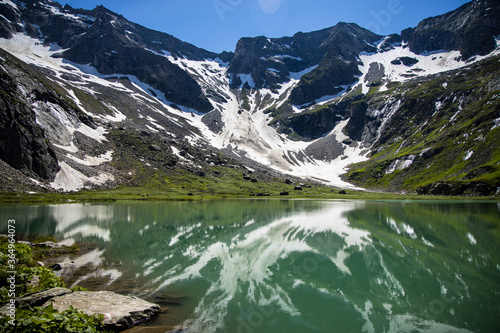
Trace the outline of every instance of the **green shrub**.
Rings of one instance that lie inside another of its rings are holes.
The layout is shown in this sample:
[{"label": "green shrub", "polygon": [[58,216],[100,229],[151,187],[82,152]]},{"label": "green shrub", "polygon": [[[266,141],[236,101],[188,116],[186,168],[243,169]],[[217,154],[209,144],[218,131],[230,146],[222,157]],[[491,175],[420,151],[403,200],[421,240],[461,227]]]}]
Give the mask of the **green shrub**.
[{"label": "green shrub", "polygon": [[[33,251],[28,245],[16,243],[10,244],[4,240],[0,240],[0,307],[11,299],[9,295],[10,287],[6,279],[12,275],[8,271],[15,271],[15,292],[17,297],[21,296],[26,293],[39,291],[57,287],[65,287],[65,283],[50,268],[37,266],[33,256]],[[0,317],[0,332],[58,332],[78,332],[91,333],[104,331],[102,325],[103,315],[88,315],[72,307],[61,313],[54,309],[52,304],[45,308],[39,307],[16,310],[16,319],[12,320],[8,317]],[[84,287],[74,286],[71,291],[86,291]],[[16,261],[14,270],[10,265],[12,257]],[[43,238],[41,242],[54,240]]]},{"label": "green shrub", "polygon": [[[18,266],[16,267],[15,284],[16,286],[15,291],[17,297],[22,296],[23,294],[59,287],[66,287],[65,283],[53,271],[46,267],[34,267]],[[6,303],[10,297],[8,297],[8,284],[7,279],[10,275],[7,268],[1,266],[0,271],[0,306]],[[29,283],[34,280],[34,276],[38,277],[38,282],[33,284]]]},{"label": "green shrub", "polygon": [[38,244],[38,243],[51,242],[57,243],[57,240],[52,236],[39,236],[41,237],[37,237],[33,242],[33,243]]},{"label": "green shrub", "polygon": [[33,258],[32,249],[27,245],[18,243],[10,244],[5,237],[0,244],[0,266],[4,267],[8,265],[9,255],[10,253],[17,260],[16,265],[34,266],[36,263]]},{"label": "green shrub", "polygon": [[[65,287],[65,284],[50,268],[37,266],[33,256],[33,252],[29,245],[17,243],[11,244],[3,241],[0,245],[0,306],[6,303],[10,297],[8,297],[9,284],[7,280],[11,275],[10,271],[15,271],[15,292],[17,297],[21,296],[26,293],[39,291],[57,287]],[[14,265],[8,259],[17,261]],[[38,278],[34,278],[36,275]]]},{"label": "green shrub", "polygon": [[0,331],[7,333],[21,332],[46,333],[72,332],[93,333],[101,332],[103,329],[102,320],[103,322],[103,315],[88,315],[72,307],[60,313],[50,305],[45,308],[41,307],[37,307],[26,309],[18,309],[16,312],[16,319],[13,326],[12,321],[9,323],[8,318],[0,318]]},{"label": "green shrub", "polygon": [[31,267],[29,273],[32,277],[36,275],[39,279],[38,285],[29,288],[28,292],[32,292],[59,287],[66,287],[65,283],[63,282],[61,278],[54,273],[50,268],[44,267]]}]

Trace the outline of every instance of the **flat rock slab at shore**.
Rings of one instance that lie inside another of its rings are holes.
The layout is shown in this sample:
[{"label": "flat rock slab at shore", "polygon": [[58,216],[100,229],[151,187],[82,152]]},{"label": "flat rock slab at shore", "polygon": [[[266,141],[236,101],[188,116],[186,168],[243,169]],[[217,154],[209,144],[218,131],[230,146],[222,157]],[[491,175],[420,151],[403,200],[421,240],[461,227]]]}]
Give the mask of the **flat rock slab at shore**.
[{"label": "flat rock slab at shore", "polygon": [[87,314],[100,314],[104,315],[104,324],[107,328],[114,329],[125,329],[146,321],[153,317],[161,311],[160,306],[132,296],[125,296],[107,291],[100,291],[98,292],[75,292],[52,298],[43,305],[44,307],[52,304],[55,309],[61,312],[72,306]]},{"label": "flat rock slab at shore", "polygon": [[[55,297],[64,295],[73,292],[69,289],[65,288],[53,288],[46,290],[27,294],[15,300],[15,307],[21,309],[30,307],[41,306],[49,300]],[[7,304],[0,309],[0,316],[9,316],[9,309]]]},{"label": "flat rock slab at shore", "polygon": [[39,306],[43,305],[45,303],[49,300],[53,298],[72,293],[71,289],[63,288],[52,288],[44,291],[27,294],[20,298],[16,300],[16,305],[20,308]]},{"label": "flat rock slab at shore", "polygon": [[153,327],[147,326],[137,326],[122,332],[123,333],[182,333],[190,331],[187,327],[186,329],[180,328],[176,328],[164,326],[156,326],[158,327],[152,326]]}]

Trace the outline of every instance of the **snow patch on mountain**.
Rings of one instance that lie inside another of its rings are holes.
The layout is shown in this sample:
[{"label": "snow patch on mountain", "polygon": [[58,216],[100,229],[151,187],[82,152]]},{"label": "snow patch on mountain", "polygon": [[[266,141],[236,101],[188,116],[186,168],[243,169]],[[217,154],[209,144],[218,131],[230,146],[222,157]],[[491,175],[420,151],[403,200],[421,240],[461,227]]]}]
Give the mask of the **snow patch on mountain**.
[{"label": "snow patch on mountain", "polygon": [[51,187],[55,189],[65,191],[65,192],[76,191],[83,189],[89,183],[95,185],[102,185],[110,181],[114,181],[114,175],[107,173],[101,173],[97,176],[89,177],[78,171],[73,168],[65,162],[61,162],[59,165],[61,169],[57,174],[55,180],[51,183]]},{"label": "snow patch on mountain", "polygon": [[[467,61],[462,60],[462,56],[460,51],[447,51],[443,50],[417,54],[404,45],[394,47],[390,51],[371,53],[363,52],[359,55],[359,59],[363,64],[358,66],[362,74],[359,79],[359,83],[362,87],[363,93],[367,94],[370,88],[367,78],[371,63],[377,63],[382,65],[384,69],[384,81],[388,82],[392,81],[403,82],[418,76],[424,76],[461,68],[465,66],[492,56],[500,54],[500,46],[494,51],[486,56],[477,56]],[[408,59],[412,60],[408,65],[399,59]]]},{"label": "snow patch on mountain", "polygon": [[64,51],[56,44],[51,43],[48,45],[44,45],[40,40],[32,38],[21,33],[16,33],[11,39],[0,38],[0,47],[6,50],[17,57],[24,62],[31,63],[43,68],[61,68],[62,64],[62,59],[51,57],[55,54]]},{"label": "snow patch on mountain", "polygon": [[[366,161],[367,159],[366,154],[367,150],[360,146],[355,145],[353,146],[345,146],[342,155],[331,161],[314,160],[308,163],[303,163],[291,167],[291,174],[308,179],[313,179],[324,183],[330,185],[343,188],[362,190],[362,189],[342,180],[341,175],[347,172],[348,166],[351,164]],[[332,131],[324,137],[329,138],[334,137],[337,142],[341,142],[349,138],[341,131],[347,124],[349,120],[345,120],[338,123]],[[321,139],[319,139],[307,144],[312,144]]]},{"label": "snow patch on mountain", "polygon": [[113,105],[109,104],[105,104],[108,109],[110,109],[115,112],[114,115],[107,115],[103,116],[104,119],[110,122],[113,122],[118,123],[123,121],[127,119],[127,117],[115,107]]},{"label": "snow patch on mountain", "polygon": [[112,156],[114,152],[111,150],[105,153],[98,156],[91,156],[87,155],[82,159],[76,157],[73,155],[69,154],[65,155],[72,160],[82,165],[89,166],[98,166],[104,163],[109,162],[112,160]]},{"label": "snow patch on mountain", "polygon": [[255,83],[253,78],[251,74],[237,74],[237,76],[241,81],[242,82],[239,88],[241,89],[245,84],[248,84],[249,87],[253,89],[255,88]]},{"label": "snow patch on mountain", "polygon": [[[347,188],[355,188],[341,179],[340,175],[345,173],[347,166],[352,163],[366,160],[362,153],[362,149],[358,148],[346,147],[343,155],[333,161],[320,161],[309,158],[305,152],[306,148],[315,142],[292,141],[284,135],[277,133],[275,129],[268,125],[270,120],[264,109],[259,109],[255,103],[258,94],[263,95],[268,93],[267,88],[260,91],[256,91],[249,97],[250,103],[253,107],[251,112],[238,112],[241,110],[236,96],[232,95],[229,101],[223,105],[222,119],[224,127],[221,133],[217,134],[206,130],[201,130],[211,145],[220,149],[229,148],[237,154],[284,173],[300,177],[317,180],[327,184]],[[343,127],[347,124],[347,120],[340,123],[328,136],[333,136],[340,142],[347,138],[342,132]]]},{"label": "snow patch on mountain", "polygon": [[386,170],[385,174],[390,174],[396,171],[397,170],[401,170],[405,169],[409,167],[413,164],[414,161],[416,156],[414,155],[410,155],[403,159],[398,159],[392,162],[388,169]]},{"label": "snow patch on mountain", "polygon": [[303,76],[311,72],[317,68],[318,66],[319,65],[315,65],[311,67],[310,67],[298,72],[290,72],[289,78],[295,80],[300,80],[302,77]]}]

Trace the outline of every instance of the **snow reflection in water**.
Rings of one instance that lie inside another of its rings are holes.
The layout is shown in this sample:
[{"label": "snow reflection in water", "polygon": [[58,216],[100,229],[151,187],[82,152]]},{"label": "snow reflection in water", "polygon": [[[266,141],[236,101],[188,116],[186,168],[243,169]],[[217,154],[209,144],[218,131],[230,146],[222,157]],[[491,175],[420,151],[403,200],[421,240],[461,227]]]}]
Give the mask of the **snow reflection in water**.
[{"label": "snow reflection in water", "polygon": [[[80,204],[28,207],[20,208],[28,221],[26,234],[53,234],[59,238],[97,244],[98,248],[74,259],[73,267],[91,267],[75,281],[96,287],[96,279],[100,278],[100,287],[121,288],[123,293],[129,293],[160,302],[168,296],[180,297],[183,301],[181,306],[164,306],[170,309],[153,324],[188,327],[194,332],[329,332],[333,330],[361,332],[488,332],[494,326],[500,303],[500,265],[496,227],[490,222],[499,220],[498,203],[326,201],[307,200],[223,200],[219,201],[154,203]],[[482,305],[481,316],[474,310],[478,303]]]}]

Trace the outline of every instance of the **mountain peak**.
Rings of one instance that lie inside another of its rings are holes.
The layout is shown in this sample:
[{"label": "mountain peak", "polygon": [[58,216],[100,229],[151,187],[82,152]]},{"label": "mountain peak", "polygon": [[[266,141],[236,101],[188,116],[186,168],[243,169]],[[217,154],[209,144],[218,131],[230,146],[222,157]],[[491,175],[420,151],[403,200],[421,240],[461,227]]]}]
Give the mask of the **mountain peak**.
[{"label": "mountain peak", "polygon": [[[11,142],[33,142],[41,145],[40,154],[26,153],[33,145],[20,148],[16,160],[8,160],[9,152],[0,157],[10,165],[31,172],[49,183],[57,172],[54,188],[73,189],[116,177],[118,183],[129,183],[141,169],[146,180],[154,174],[158,181],[182,164],[185,171],[204,174],[222,163],[213,153],[204,154],[208,146],[256,170],[264,165],[277,171],[344,185],[339,176],[349,164],[369,159],[370,153],[378,153],[370,162],[373,167],[359,169],[348,177],[359,184],[367,177],[379,183],[393,183],[396,189],[411,183],[402,178],[395,184],[391,179],[411,173],[424,175],[442,165],[455,164],[466,176],[454,174],[454,180],[479,178],[499,163],[488,158],[498,139],[498,101],[494,99],[498,85],[498,60],[495,37],[500,35],[498,4],[491,0],[474,1],[446,14],[424,20],[417,26],[398,35],[380,36],[354,23],[340,22],[328,28],[279,38],[257,37],[239,39],[234,53],[216,54],[182,41],[169,34],[145,28],[102,6],[89,11],[44,0],[26,2],[2,1],[0,5],[0,45],[14,56],[1,50],[0,86],[10,97],[0,99],[10,113],[4,117],[13,123],[22,115],[29,115],[17,132],[0,129],[9,139],[0,148],[12,146]],[[79,177],[79,184],[61,184],[68,177]],[[465,62],[458,51],[466,58],[478,53],[488,55]],[[442,142],[446,142],[453,154],[443,153]],[[95,178],[103,173],[113,172],[113,177]],[[44,162],[32,168],[34,159]],[[426,184],[420,177],[414,184]],[[55,146],[42,145],[46,140]],[[22,132],[31,125],[30,133]]]},{"label": "mountain peak", "polygon": [[[376,48],[373,44],[383,37],[360,27],[354,23],[340,22],[334,26],[316,31],[306,33],[302,32],[297,33],[291,37],[269,38],[262,36],[251,38],[241,38],[237,45],[234,58],[228,70],[233,77],[231,88],[238,88],[248,82],[251,87],[256,88],[268,87],[272,88],[289,81],[293,78],[299,79],[303,76],[321,78],[319,81],[314,80],[306,82],[301,80],[298,87],[292,92],[291,97],[294,104],[300,105],[313,102],[317,98],[338,93],[339,86],[351,84],[356,81],[355,76],[361,74],[357,68],[357,58],[360,52],[376,52]],[[247,81],[249,73],[253,80]]]},{"label": "mountain peak", "polygon": [[204,95],[199,85],[190,75],[169,60],[168,56],[187,58],[195,60],[202,60],[208,58],[216,58],[218,55],[196,47],[165,33],[151,30],[129,21],[101,5],[92,10],[80,10],[62,6],[58,3],[47,0],[40,1],[30,1],[25,5],[19,5],[15,8],[7,4],[0,7],[9,21],[0,20],[0,36],[9,38],[16,33],[25,33],[46,43],[53,43],[65,50],[59,56],[78,64],[91,65],[102,75],[132,75],[164,93],[167,100],[206,113],[212,109],[212,105]]},{"label": "mountain peak", "polygon": [[416,53],[421,53],[440,50],[457,50],[461,51],[463,59],[468,59],[476,55],[485,55],[496,49],[496,44],[494,36],[500,35],[500,2],[496,0],[475,0],[464,5],[451,12],[438,16],[425,19],[418,24],[417,27],[404,30],[402,33],[403,40],[408,43],[411,50]]}]

